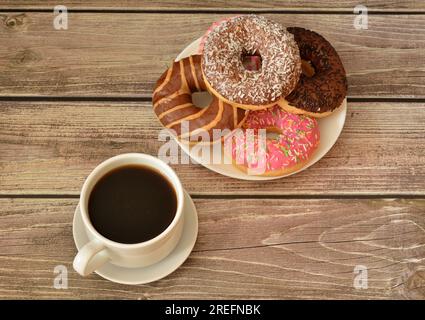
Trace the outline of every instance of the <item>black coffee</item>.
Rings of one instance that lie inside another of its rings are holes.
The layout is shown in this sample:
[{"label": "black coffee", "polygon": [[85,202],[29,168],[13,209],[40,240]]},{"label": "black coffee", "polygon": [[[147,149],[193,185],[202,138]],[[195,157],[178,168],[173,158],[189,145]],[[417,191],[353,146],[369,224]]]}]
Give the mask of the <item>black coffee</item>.
[{"label": "black coffee", "polygon": [[177,198],[173,186],[163,175],[153,169],[139,165],[130,165],[117,168],[104,176],[98,181],[90,194],[88,208],[90,219],[95,229],[106,238],[117,242],[129,244],[144,242],[157,236],[169,226],[175,215],[177,207]]}]

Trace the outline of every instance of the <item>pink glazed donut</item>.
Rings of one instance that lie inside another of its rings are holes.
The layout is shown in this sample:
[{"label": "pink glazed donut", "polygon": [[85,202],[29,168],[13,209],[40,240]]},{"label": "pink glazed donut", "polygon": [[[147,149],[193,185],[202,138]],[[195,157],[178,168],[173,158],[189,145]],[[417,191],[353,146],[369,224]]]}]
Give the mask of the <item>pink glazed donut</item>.
[{"label": "pink glazed donut", "polygon": [[[320,135],[318,124],[315,119],[307,116],[288,113],[276,105],[271,108],[257,111],[250,111],[242,129],[237,129],[225,141],[225,153],[232,158],[233,164],[241,170],[249,174],[265,176],[277,176],[284,175],[298,170],[305,165],[319,145]],[[265,136],[265,132],[260,133],[259,129],[265,129],[268,133],[273,132],[277,136],[272,138]]]}]

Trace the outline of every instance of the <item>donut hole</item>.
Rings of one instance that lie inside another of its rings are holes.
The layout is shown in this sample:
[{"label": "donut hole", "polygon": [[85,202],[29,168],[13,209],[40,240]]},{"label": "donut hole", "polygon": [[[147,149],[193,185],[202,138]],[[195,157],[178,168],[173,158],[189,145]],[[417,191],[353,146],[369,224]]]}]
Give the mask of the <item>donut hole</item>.
[{"label": "donut hole", "polygon": [[282,132],[279,128],[275,127],[269,127],[267,128],[266,129],[266,138],[272,140],[274,140],[278,141]]},{"label": "donut hole", "polygon": [[262,58],[259,52],[250,53],[246,51],[243,51],[241,55],[241,59],[243,67],[248,71],[258,71],[261,69],[262,65]]},{"label": "donut hole", "polygon": [[201,108],[205,108],[209,106],[213,99],[212,95],[208,92],[206,91],[202,91],[200,92],[196,92],[192,93],[192,102],[196,107]]},{"label": "donut hole", "polygon": [[301,62],[302,74],[310,78],[314,76],[315,74],[315,69],[311,61],[303,60],[302,58]]}]

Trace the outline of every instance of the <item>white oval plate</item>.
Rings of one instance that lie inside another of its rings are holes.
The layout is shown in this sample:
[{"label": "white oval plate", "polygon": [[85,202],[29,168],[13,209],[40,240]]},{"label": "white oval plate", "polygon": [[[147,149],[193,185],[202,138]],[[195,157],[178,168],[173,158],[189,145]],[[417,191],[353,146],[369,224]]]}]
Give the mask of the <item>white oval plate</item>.
[{"label": "white oval plate", "polygon": [[[318,148],[306,165],[299,170],[285,175],[277,176],[265,176],[249,175],[246,173],[239,170],[231,164],[224,164],[224,158],[226,156],[222,154],[222,160],[220,164],[206,162],[196,153],[191,151],[191,148],[186,144],[176,139],[176,141],[185,152],[193,159],[207,168],[218,173],[232,178],[244,180],[272,180],[284,177],[303,171],[321,159],[330,150],[337,140],[342,131],[345,121],[347,109],[347,101],[345,99],[340,107],[329,116],[318,120],[320,132],[320,143]],[[180,60],[191,55],[198,53],[198,49],[201,39],[201,37],[190,44],[177,56],[176,61]]]}]

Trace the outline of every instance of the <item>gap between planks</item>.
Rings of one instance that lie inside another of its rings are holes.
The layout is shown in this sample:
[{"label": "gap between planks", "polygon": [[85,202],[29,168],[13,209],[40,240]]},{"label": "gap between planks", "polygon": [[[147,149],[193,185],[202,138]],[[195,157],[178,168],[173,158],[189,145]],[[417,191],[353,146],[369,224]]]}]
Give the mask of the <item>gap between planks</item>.
[{"label": "gap between planks", "polygon": [[[406,199],[412,199],[425,200],[425,195],[415,194],[344,194],[316,194],[282,195],[264,194],[266,195],[256,194],[204,194],[194,193],[190,195],[192,199],[212,199],[223,200],[230,199],[228,200],[237,199],[265,199],[288,200],[295,200],[299,199],[302,200],[315,199],[330,200],[353,199],[351,200],[360,199],[381,199],[385,200]],[[71,194],[0,194],[0,199],[78,199],[81,195],[69,193]]]},{"label": "gap between planks", "polygon": [[[0,101],[38,102],[152,102],[152,96],[133,97],[129,96],[124,97],[116,96],[35,96],[0,96]],[[425,97],[355,97],[347,96],[347,102],[366,102],[364,103],[372,102],[405,103],[425,103]]]},{"label": "gap between planks", "polygon": [[[236,14],[240,13],[261,14],[319,14],[352,15],[356,13],[352,12],[354,8],[346,9],[334,9],[330,8],[322,9],[307,9],[296,8],[276,9],[260,8],[252,9],[248,8],[230,9],[225,8],[217,9],[218,8],[211,9],[207,8],[191,9],[139,9],[131,8],[123,9],[99,8],[95,9],[87,8],[72,8],[67,10],[68,12],[85,13],[103,13],[107,14],[120,13],[138,13],[142,14],[146,13],[167,14],[188,14],[192,13],[197,14]],[[421,15],[425,14],[425,10],[410,9],[380,9],[368,8],[368,14],[372,14],[398,15],[402,14],[407,15]],[[10,13],[17,12],[28,12],[41,13],[52,12],[54,8],[24,8],[0,8],[0,12]]]}]

